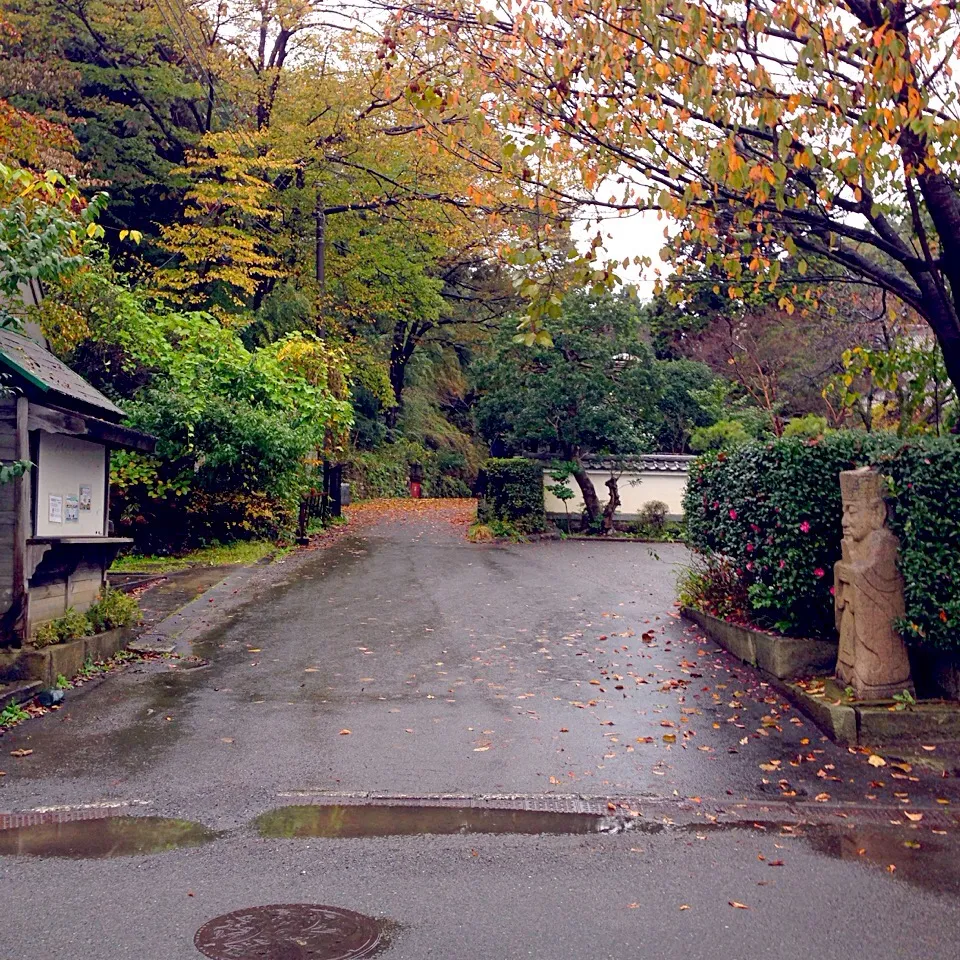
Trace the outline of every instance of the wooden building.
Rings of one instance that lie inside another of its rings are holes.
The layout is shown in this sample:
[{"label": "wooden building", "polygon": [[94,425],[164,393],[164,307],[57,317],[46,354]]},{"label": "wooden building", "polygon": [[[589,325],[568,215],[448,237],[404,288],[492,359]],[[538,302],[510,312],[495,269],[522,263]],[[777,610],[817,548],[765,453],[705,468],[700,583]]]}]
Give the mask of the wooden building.
[{"label": "wooden building", "polygon": [[0,328],[0,462],[30,460],[31,467],[22,477],[0,485],[0,646],[21,646],[38,623],[58,617],[71,607],[83,612],[93,603],[106,581],[106,571],[120,548],[131,540],[110,536],[109,509],[110,451],[118,448],[152,453],[155,439],[119,424],[123,411],[33,339]]}]

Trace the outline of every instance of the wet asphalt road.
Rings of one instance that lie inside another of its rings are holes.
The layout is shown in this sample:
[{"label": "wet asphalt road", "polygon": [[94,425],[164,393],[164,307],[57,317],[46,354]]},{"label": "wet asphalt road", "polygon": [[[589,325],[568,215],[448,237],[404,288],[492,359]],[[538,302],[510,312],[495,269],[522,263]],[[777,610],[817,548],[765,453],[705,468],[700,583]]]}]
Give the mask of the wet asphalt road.
[{"label": "wet asphalt road", "polygon": [[[210,918],[242,907],[281,902],[331,903],[389,920],[392,940],[383,958],[781,958],[812,950],[822,957],[957,957],[960,925],[960,859],[952,811],[960,809],[957,777],[941,778],[935,750],[918,760],[882,750],[884,768],[827,741],[754,673],[709,643],[675,615],[673,588],[682,547],[573,542],[502,546],[468,544],[456,510],[413,509],[364,519],[333,547],[298,555],[250,577],[227,581],[188,609],[180,659],[131,666],[53,712],[8,734],[0,742],[0,810],[117,803],[123,812],[195,821],[217,834],[207,843],[123,857],[0,856],[0,958],[194,958],[194,931]],[[560,807],[612,798],[631,829],[614,835],[530,836],[282,837],[258,835],[254,818],[287,806],[371,793],[409,797],[515,795],[553,798]],[[9,757],[18,748],[35,751],[23,760]]]}]

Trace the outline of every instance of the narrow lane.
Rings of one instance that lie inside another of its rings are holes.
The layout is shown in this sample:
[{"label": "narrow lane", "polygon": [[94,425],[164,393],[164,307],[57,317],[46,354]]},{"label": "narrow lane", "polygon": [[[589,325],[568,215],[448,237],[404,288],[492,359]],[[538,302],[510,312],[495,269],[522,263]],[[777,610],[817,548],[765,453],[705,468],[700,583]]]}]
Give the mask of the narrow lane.
[{"label": "narrow lane", "polygon": [[[114,802],[132,804],[128,811],[193,821],[224,835],[204,845],[102,861],[0,856],[6,894],[0,956],[44,957],[57,941],[74,945],[69,956],[193,957],[192,932],[216,913],[270,902],[331,902],[400,923],[389,957],[622,957],[638,931],[659,935],[657,956],[786,956],[789,943],[772,944],[769,925],[798,938],[805,922],[874,917],[875,956],[897,956],[895,929],[909,929],[923,957],[956,956],[929,923],[934,913],[960,921],[960,881],[950,812],[960,804],[956,778],[942,779],[934,768],[876,771],[863,755],[832,744],[749,670],[706,641],[675,615],[674,581],[684,548],[620,543],[548,542],[510,546],[470,545],[456,507],[394,512],[357,528],[327,550],[301,555],[249,587],[253,601],[191,648],[196,658],[133,667],[65,707],[2,738],[0,810]],[[630,799],[617,813],[640,812],[639,825],[617,836],[491,836],[348,839],[257,837],[254,818],[278,808],[340,794],[373,793],[419,797],[509,795]],[[836,937],[816,947],[825,956],[861,955],[853,929],[834,927]],[[122,917],[94,909],[97,898],[118,897],[139,925],[135,936]],[[706,954],[698,940],[712,924],[723,950]],[[822,826],[777,828],[777,821],[817,820]],[[50,913],[35,911],[37,887],[45,889]],[[906,926],[882,919],[896,902]],[[35,750],[28,759],[8,759],[17,747]],[[866,899],[852,904],[851,883]],[[925,813],[912,824],[901,811]]]}]

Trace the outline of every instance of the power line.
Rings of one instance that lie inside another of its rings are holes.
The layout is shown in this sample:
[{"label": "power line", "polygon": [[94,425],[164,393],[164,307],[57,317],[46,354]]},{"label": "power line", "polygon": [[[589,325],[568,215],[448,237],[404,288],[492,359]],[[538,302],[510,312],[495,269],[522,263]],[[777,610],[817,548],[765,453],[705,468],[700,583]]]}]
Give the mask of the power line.
[{"label": "power line", "polygon": [[203,65],[204,56],[186,30],[191,21],[191,16],[182,4],[178,2],[182,27],[177,25],[177,11],[174,5],[174,0],[155,0],[157,8],[167,26],[175,38],[180,40],[184,56],[197,81],[208,86],[211,107],[211,111],[218,113],[224,130],[233,141],[238,151],[242,156],[243,146],[237,138],[235,130],[244,136],[247,147],[257,151],[255,143],[248,136],[242,122],[238,122],[236,114],[231,118],[225,114],[224,106],[230,106],[228,99],[217,95],[218,82],[213,72]]}]

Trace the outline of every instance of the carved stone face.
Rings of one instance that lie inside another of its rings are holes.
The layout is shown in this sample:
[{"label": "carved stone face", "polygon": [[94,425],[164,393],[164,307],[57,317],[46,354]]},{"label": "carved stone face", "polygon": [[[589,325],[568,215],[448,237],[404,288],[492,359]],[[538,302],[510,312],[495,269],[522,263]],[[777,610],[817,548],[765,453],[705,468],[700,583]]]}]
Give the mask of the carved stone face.
[{"label": "carved stone face", "polygon": [[842,525],[844,537],[848,537],[855,542],[862,542],[870,533],[882,529],[887,509],[881,500],[853,500],[844,504],[843,510]]}]

